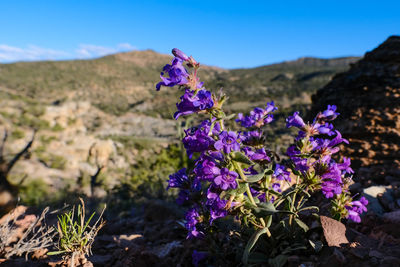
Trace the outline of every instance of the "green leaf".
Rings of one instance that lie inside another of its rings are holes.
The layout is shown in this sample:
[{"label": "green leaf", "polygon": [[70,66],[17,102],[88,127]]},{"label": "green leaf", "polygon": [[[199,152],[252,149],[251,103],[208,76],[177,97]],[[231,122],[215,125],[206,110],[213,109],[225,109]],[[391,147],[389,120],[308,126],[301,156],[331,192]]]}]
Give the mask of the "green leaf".
[{"label": "green leaf", "polygon": [[264,177],[264,173],[258,173],[260,174],[252,175],[246,175],[246,181],[249,183],[253,183],[257,182],[263,178]]},{"label": "green leaf", "polygon": [[247,265],[248,263],[249,255],[252,249],[260,237],[261,235],[265,234],[268,230],[268,228],[262,228],[260,229],[259,229],[255,232],[254,233],[249,240],[245,248],[242,259],[243,264]]},{"label": "green leaf", "polygon": [[234,190],[238,196],[239,195],[240,195],[246,192],[246,183],[239,183],[238,187]]},{"label": "green leaf", "polygon": [[231,114],[227,116],[226,115],[225,120],[230,120],[236,117],[236,114]]},{"label": "green leaf", "polygon": [[289,256],[283,255],[279,255],[275,257],[276,258],[270,259],[268,261],[269,265],[273,267],[281,267],[285,265],[287,261],[288,257]]},{"label": "green leaf", "polygon": [[263,217],[275,214],[277,213],[294,214],[293,212],[284,210],[276,210],[275,206],[272,203],[268,202],[262,202],[257,205],[257,207],[253,207],[254,214],[258,217]]},{"label": "green leaf", "polygon": [[257,252],[253,252],[249,257],[248,262],[253,264],[262,263],[266,263],[268,262],[268,258],[266,254]]},{"label": "green leaf", "polygon": [[304,222],[297,218],[295,218],[296,223],[306,232],[310,229],[309,228]]},{"label": "green leaf", "polygon": [[53,255],[57,255],[67,252],[64,250],[62,251],[57,251],[49,252],[46,254],[50,256]]},{"label": "green leaf", "polygon": [[252,161],[245,155],[242,152],[236,151],[232,153],[232,160],[236,161],[236,162],[245,164],[249,165],[253,165],[256,164]]},{"label": "green leaf", "polygon": [[319,208],[316,206],[308,206],[310,207],[306,207],[299,210],[298,212],[302,212],[302,211],[314,209],[318,212],[319,212]]}]

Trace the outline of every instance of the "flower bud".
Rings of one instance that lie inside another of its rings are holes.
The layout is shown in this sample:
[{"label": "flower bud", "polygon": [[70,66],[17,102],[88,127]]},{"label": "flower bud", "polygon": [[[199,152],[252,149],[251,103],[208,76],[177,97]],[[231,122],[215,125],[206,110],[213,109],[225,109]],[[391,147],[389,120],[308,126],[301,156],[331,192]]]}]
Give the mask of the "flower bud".
[{"label": "flower bud", "polygon": [[176,57],[184,61],[188,61],[189,59],[189,57],[184,53],[180,50],[176,48],[175,48],[172,50],[172,54]]}]

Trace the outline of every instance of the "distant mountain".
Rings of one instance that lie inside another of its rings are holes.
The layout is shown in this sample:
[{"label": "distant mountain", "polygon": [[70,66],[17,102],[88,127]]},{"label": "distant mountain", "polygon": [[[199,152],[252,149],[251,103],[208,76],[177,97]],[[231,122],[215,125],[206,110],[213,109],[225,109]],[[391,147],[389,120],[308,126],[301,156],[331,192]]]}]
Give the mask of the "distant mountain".
[{"label": "distant mountain", "polygon": [[[164,87],[160,93],[155,92],[154,86],[159,80],[159,73],[163,66],[171,60],[171,56],[160,54],[150,50],[114,54],[93,60],[47,61],[35,62],[21,62],[9,64],[0,64],[0,89],[8,90],[18,95],[46,103],[60,103],[67,100],[87,100],[104,111],[113,114],[120,115],[128,111],[132,111],[154,116],[170,117],[179,92]],[[333,75],[347,69],[350,63],[354,62],[359,58],[349,57],[332,59],[306,58],[253,68],[228,70],[215,67],[204,67],[200,73],[201,79],[206,82],[207,88],[216,91],[220,88],[224,88],[231,96],[230,107],[237,112],[258,103],[265,103],[267,99],[273,99],[289,107],[295,98],[306,98],[328,82]],[[241,105],[232,105],[239,101]]]}]

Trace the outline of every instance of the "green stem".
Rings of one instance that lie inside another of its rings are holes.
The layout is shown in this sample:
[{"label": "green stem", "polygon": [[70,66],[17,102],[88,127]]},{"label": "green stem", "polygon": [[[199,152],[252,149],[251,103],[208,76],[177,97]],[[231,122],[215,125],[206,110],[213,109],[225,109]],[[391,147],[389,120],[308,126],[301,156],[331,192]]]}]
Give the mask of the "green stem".
[{"label": "green stem", "polygon": [[[240,177],[245,181],[246,191],[248,197],[251,203],[255,206],[257,206],[251,193],[249,185],[246,181],[247,181],[247,179],[242,169],[238,163],[233,161],[235,168],[238,172]],[[260,218],[260,221],[263,227],[266,227],[266,233],[268,237],[271,237],[271,234],[269,230],[266,226],[266,224],[263,218]]]}]

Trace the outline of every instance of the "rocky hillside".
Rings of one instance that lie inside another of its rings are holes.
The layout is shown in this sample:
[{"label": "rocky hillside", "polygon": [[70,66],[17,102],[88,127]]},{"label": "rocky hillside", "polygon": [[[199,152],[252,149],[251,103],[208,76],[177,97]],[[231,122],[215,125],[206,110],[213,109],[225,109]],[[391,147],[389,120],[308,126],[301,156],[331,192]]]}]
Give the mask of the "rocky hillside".
[{"label": "rocky hillside", "polygon": [[392,36],[377,48],[365,54],[363,59],[351,66],[350,70],[335,76],[331,82],[317,92],[313,97],[312,114],[322,109],[328,104],[336,104],[341,115],[336,123],[343,134],[350,142],[350,147],[346,152],[352,158],[357,177],[363,181],[372,180],[376,182],[389,184],[395,181],[400,181],[400,36]]}]

